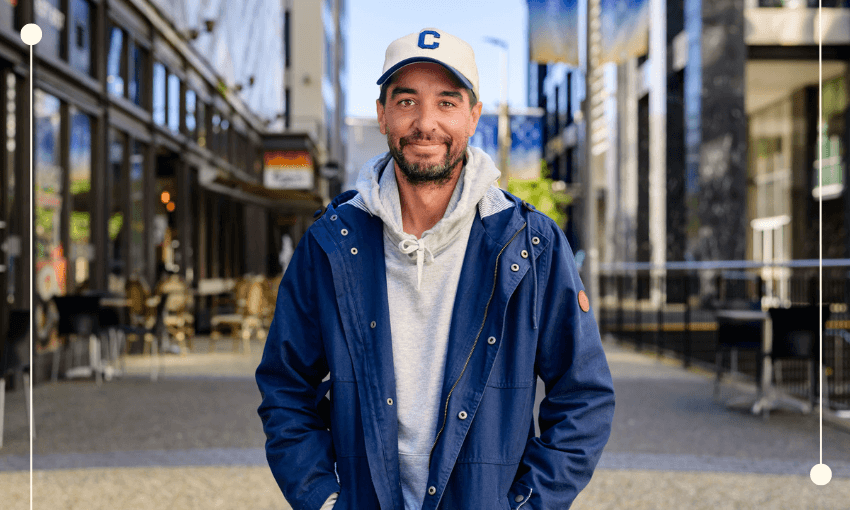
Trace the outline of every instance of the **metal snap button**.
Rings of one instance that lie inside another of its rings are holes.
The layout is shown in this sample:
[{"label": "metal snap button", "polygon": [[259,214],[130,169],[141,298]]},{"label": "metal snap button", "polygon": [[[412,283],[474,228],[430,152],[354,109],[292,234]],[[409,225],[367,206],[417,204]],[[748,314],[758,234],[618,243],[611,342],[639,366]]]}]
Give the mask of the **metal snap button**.
[{"label": "metal snap button", "polygon": [[511,266],[511,270],[515,272],[519,270],[519,268],[518,264],[512,264]]},{"label": "metal snap button", "polygon": [[528,258],[528,251],[524,250],[521,251],[521,256],[524,258]]},{"label": "metal snap button", "polygon": [[330,217],[331,221],[334,221],[339,217],[335,214]]},{"label": "metal snap button", "polygon": [[372,321],[370,324],[371,329],[376,327],[376,321]]},{"label": "metal snap button", "polygon": [[536,245],[539,244],[540,240],[539,238],[535,236],[535,237],[532,238],[532,244]]},{"label": "metal snap button", "polygon": [[343,236],[347,236],[348,235],[348,231],[347,229],[343,229],[342,228],[341,233]]},{"label": "metal snap button", "polygon": [[434,486],[430,486],[428,489],[428,494],[431,495],[435,495],[436,493],[436,489]]},{"label": "metal snap button", "polygon": [[391,406],[393,405],[393,399],[391,398],[387,398],[387,404]]},{"label": "metal snap button", "polygon": [[524,500],[524,496],[520,495],[518,495],[514,498],[515,502],[522,502]]},{"label": "metal snap button", "polygon": [[356,255],[358,252],[357,248],[351,248],[351,253],[354,255]]},{"label": "metal snap button", "polygon": [[464,411],[460,411],[458,415],[458,418],[462,420],[465,420],[467,417],[467,413]]},{"label": "metal snap button", "polygon": [[496,343],[496,339],[494,336],[492,336],[487,339],[488,344],[492,345]]}]

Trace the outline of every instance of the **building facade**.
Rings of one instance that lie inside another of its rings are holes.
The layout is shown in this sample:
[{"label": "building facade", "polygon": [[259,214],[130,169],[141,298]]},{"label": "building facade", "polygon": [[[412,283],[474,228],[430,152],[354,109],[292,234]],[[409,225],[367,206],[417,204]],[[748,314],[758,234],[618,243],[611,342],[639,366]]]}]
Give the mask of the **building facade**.
[{"label": "building facade", "polygon": [[[324,134],[285,128],[285,118],[297,109],[287,108],[284,84],[289,78],[286,58],[299,43],[285,40],[284,31],[295,27],[282,0],[257,0],[242,2],[183,0],[1,0],[0,7],[0,82],[3,116],[0,155],[0,239],[2,254],[0,321],[5,321],[9,310],[29,308],[29,283],[34,282],[36,299],[93,291],[123,293],[125,281],[135,275],[153,285],[165,270],[180,274],[195,289],[205,280],[238,277],[247,273],[275,275],[280,272],[281,233],[287,233],[297,242],[318,207],[330,198],[328,182],[319,173],[325,161],[342,150],[339,130],[328,124]],[[312,175],[308,186],[281,186],[269,181],[270,163],[283,154],[286,164],[300,161],[300,172]],[[34,204],[29,201],[29,79],[34,87]],[[31,21],[40,25],[44,37],[34,48],[34,74],[29,73],[29,48],[20,41],[20,28]],[[318,17],[331,5],[335,45],[344,40],[344,10],[336,2],[326,1]],[[29,209],[34,213],[33,274],[29,273]],[[334,52],[337,72],[331,86],[339,96],[343,51]],[[330,116],[339,116],[340,99],[335,100]],[[325,96],[304,99],[325,104]]]},{"label": "building facade", "polygon": [[[575,187],[577,200],[567,231],[575,235],[574,249],[595,249],[602,266],[630,262],[662,264],[685,261],[730,261],[778,262],[818,258],[818,197],[823,197],[823,258],[850,258],[850,198],[845,183],[850,135],[847,130],[850,69],[850,3],[843,0],[823,1],[823,187],[818,182],[818,2],[765,0],[649,0],[650,11],[664,15],[649,17],[649,49],[645,55],[602,66],[587,109],[582,70],[561,65],[530,63],[529,103],[547,110],[545,157],[554,174]],[[764,273],[767,293],[787,303],[788,290],[780,273]],[[588,159],[583,118],[589,110],[602,127],[594,129],[593,156]],[[639,292],[638,299],[664,299],[666,290],[659,279]],[[594,175],[594,190],[583,186],[589,161]],[[586,200],[595,208],[596,224],[588,226]]]}]

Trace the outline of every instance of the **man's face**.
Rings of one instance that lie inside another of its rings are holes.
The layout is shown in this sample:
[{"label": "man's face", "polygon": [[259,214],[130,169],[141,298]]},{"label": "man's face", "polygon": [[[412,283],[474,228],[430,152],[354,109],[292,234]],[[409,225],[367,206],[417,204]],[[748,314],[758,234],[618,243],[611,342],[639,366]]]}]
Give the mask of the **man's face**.
[{"label": "man's face", "polygon": [[387,136],[389,149],[402,173],[410,184],[443,184],[449,180],[455,167],[462,162],[468,142],[468,138],[474,134],[482,107],[481,101],[471,108],[467,91],[439,64],[421,63],[407,66],[398,71],[392,84],[388,87],[385,106],[377,102],[378,117],[381,133]]}]

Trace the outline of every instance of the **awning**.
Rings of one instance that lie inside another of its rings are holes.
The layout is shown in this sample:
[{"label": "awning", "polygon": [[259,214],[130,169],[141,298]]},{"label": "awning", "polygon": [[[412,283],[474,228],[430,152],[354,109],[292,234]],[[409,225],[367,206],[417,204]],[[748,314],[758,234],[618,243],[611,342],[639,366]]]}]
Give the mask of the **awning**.
[{"label": "awning", "polygon": [[222,172],[217,172],[213,179],[199,179],[200,185],[210,191],[226,195],[240,201],[283,212],[298,214],[311,214],[316,210],[322,207],[323,203],[320,197],[308,191],[296,190],[279,190],[269,189],[259,184],[239,180]]}]

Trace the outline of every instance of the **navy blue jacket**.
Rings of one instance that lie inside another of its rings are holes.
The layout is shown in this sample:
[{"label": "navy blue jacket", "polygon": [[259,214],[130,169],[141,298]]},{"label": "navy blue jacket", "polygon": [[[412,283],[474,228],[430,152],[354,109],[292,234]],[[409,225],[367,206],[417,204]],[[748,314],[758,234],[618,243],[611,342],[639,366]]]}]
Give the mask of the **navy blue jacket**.
[{"label": "navy blue jacket", "polygon": [[[593,312],[580,309],[578,294],[583,288],[564,232],[550,219],[506,192],[514,206],[483,218],[476,212],[454,303],[436,439],[431,452],[429,486],[422,510],[567,509],[589,481],[609,436],[614,409],[613,385]],[[281,282],[274,316],[256,378],[263,400],[258,410],[267,438],[266,449],[269,466],[287,501],[296,510],[317,510],[333,491],[340,493],[334,510],[403,509],[397,443],[395,387],[381,220],[348,203],[357,193],[351,190],[337,197],[301,239]],[[545,383],[546,395],[539,408],[539,437],[535,437],[533,410],[537,376]]]}]

